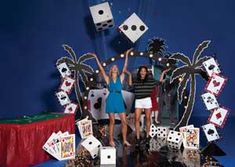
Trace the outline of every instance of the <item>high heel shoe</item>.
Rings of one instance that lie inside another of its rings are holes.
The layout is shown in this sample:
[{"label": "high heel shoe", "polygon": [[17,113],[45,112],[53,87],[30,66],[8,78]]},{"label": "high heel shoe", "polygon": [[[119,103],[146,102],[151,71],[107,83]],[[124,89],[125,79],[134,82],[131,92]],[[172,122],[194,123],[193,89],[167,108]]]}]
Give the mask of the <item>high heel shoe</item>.
[{"label": "high heel shoe", "polygon": [[132,145],[127,141],[126,141],[122,144],[126,147],[130,147]]}]

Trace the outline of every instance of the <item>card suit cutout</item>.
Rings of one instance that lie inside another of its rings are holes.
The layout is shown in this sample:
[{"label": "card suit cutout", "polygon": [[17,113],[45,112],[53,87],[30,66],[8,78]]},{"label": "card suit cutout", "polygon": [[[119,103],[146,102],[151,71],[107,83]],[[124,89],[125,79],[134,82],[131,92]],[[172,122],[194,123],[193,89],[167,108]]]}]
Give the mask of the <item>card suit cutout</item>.
[{"label": "card suit cutout", "polygon": [[214,87],[216,87],[220,85],[220,82],[217,82],[215,79],[213,82]]}]

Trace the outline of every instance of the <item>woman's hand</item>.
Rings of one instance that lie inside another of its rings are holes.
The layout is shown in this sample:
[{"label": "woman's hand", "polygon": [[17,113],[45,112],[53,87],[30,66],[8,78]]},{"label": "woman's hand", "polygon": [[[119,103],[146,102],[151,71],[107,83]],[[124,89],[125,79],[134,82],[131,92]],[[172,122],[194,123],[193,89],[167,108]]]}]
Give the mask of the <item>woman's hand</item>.
[{"label": "woman's hand", "polygon": [[125,54],[127,57],[132,50],[133,52],[133,48],[131,48],[127,50]]},{"label": "woman's hand", "polygon": [[127,70],[125,70],[124,73],[130,75],[132,75],[130,74],[132,73]]}]

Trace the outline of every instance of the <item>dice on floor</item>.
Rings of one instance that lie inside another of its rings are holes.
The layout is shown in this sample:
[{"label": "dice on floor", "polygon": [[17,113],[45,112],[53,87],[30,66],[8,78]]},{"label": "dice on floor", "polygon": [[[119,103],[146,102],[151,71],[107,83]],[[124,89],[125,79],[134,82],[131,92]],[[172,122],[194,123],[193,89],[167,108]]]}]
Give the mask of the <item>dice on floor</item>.
[{"label": "dice on floor", "polygon": [[106,2],[101,4],[95,5],[90,7],[90,10],[93,20],[94,23],[97,31],[101,31],[109,28],[114,27],[114,22],[111,10],[108,2]]},{"label": "dice on floor", "polygon": [[150,137],[154,138],[153,137],[157,134],[157,127],[153,124],[151,124],[150,128],[150,132],[149,133]]},{"label": "dice on floor", "polygon": [[183,141],[183,138],[181,133],[177,131],[170,130],[168,134],[167,141],[167,145],[171,148],[176,149],[180,149]]},{"label": "dice on floor", "polygon": [[119,29],[131,42],[135,43],[148,29],[148,28],[142,20],[134,13],[131,16],[125,20],[119,27]]},{"label": "dice on floor", "polygon": [[160,138],[167,138],[169,131],[169,127],[158,126],[157,129],[157,137]]},{"label": "dice on floor", "polygon": [[105,165],[116,164],[116,149],[114,147],[110,147],[109,146],[105,147],[101,147],[100,150],[100,163],[101,165]]},{"label": "dice on floor", "polygon": [[101,146],[101,142],[92,135],[90,136],[83,141],[82,141],[81,145],[88,150],[90,154],[93,159],[97,157],[99,153],[99,149],[100,149],[102,145]]}]

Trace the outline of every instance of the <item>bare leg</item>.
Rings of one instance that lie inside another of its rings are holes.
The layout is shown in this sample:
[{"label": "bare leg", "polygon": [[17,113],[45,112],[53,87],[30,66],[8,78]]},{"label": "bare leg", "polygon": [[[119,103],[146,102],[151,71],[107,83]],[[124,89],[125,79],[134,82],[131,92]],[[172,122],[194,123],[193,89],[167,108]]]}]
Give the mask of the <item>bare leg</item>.
[{"label": "bare leg", "polygon": [[158,119],[159,113],[158,109],[157,111],[154,112],[155,120],[155,121],[158,125],[160,123]]},{"label": "bare leg", "polygon": [[140,118],[142,110],[143,109],[137,108],[135,110],[135,123],[136,137],[138,139],[140,139]]},{"label": "bare leg", "polygon": [[127,140],[127,129],[126,114],[124,113],[120,113],[119,116],[121,120],[122,130],[123,144],[127,146],[130,146],[129,142]]},{"label": "bare leg", "polygon": [[145,115],[146,119],[145,117],[146,121],[146,136],[148,139],[149,135],[150,128],[151,122],[151,109],[145,109]]},{"label": "bare leg", "polygon": [[109,113],[109,144],[114,147],[115,145],[113,137],[113,134],[115,122],[115,114],[113,113]]}]

